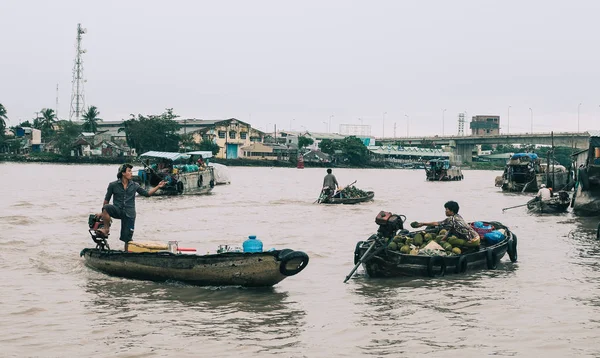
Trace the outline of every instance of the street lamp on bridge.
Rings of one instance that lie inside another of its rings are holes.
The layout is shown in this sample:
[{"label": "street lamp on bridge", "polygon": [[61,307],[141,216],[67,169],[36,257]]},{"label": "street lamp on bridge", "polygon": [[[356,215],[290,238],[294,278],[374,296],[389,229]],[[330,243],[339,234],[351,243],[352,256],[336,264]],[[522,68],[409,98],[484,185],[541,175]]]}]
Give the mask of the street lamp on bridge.
[{"label": "street lamp on bridge", "polygon": [[578,105],[577,120],[577,133],[581,132],[580,131],[580,108],[582,104],[583,103],[579,103]]},{"label": "street lamp on bridge", "polygon": [[507,123],[507,134],[509,134],[510,117],[510,110],[511,106],[509,104],[508,108]]},{"label": "street lamp on bridge", "polygon": [[531,131],[529,132],[533,133],[533,111],[531,107],[529,108],[531,115]]},{"label": "street lamp on bridge", "polygon": [[405,116],[407,119],[407,139],[409,136],[409,117],[406,113]]},{"label": "street lamp on bridge", "polygon": [[442,135],[444,135],[445,127],[445,113],[446,109],[442,109]]}]

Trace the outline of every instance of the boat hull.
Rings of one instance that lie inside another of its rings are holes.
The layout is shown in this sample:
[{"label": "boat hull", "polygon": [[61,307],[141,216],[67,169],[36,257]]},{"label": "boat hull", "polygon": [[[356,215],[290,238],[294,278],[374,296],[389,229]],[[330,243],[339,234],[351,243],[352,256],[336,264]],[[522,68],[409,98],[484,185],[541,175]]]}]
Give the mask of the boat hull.
[{"label": "boat hull", "polygon": [[322,204],[357,204],[359,203],[373,200],[374,196],[374,192],[372,191],[367,191],[367,196],[363,197],[355,198],[329,198],[325,200],[320,202]]},{"label": "boat hull", "polygon": [[[517,259],[516,249],[517,243],[517,236],[508,231],[506,238],[499,243],[482,248],[478,251],[461,255],[445,256],[426,256],[405,254],[395,251],[384,249],[362,262],[362,266],[369,277],[378,278],[401,277],[415,277],[421,276],[432,277],[441,275],[462,273],[482,269],[494,269],[508,251],[513,262]],[[355,252],[355,264],[369,249],[371,241],[358,242]]]},{"label": "boat hull", "polygon": [[199,255],[175,254],[168,252],[154,252],[132,253],[122,251],[93,249],[83,249],[80,255],[84,257],[86,266],[110,275],[128,278],[155,281],[177,281],[200,286],[224,286],[269,287],[278,283],[287,277],[295,275],[304,269],[308,263],[308,255],[302,252],[288,249],[256,253],[226,253],[210,255]]},{"label": "boat hull", "polygon": [[540,213],[563,213],[567,211],[571,201],[567,200],[566,202],[556,201],[552,201],[548,202],[533,199],[527,203],[527,207],[531,212]]}]

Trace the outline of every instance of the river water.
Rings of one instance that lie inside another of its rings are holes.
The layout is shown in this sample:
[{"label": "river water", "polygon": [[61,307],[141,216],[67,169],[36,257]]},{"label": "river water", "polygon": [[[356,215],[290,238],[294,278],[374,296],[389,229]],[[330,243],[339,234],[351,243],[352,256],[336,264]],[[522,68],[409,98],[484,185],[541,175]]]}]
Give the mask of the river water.
[{"label": "river water", "polygon": [[[351,357],[452,356],[471,357],[490,356],[600,357],[600,244],[594,237],[599,218],[578,218],[569,213],[557,216],[529,215],[523,207],[502,212],[502,208],[526,203],[528,195],[504,194],[494,186],[495,171],[466,171],[462,182],[425,182],[424,170],[376,170],[334,169],[341,186],[357,180],[356,187],[375,191],[375,201],[352,206],[315,205],[325,169],[255,168],[229,167],[232,185],[219,186],[208,196],[138,198],[135,240],[179,241],[181,246],[198,248],[202,252],[214,252],[220,244],[240,245],[250,233],[258,236],[266,248],[289,248],[307,252],[311,258],[306,270],[269,289],[197,287],[173,283],[156,283],[111,277],[88,269],[79,256],[81,248],[94,246],[87,232],[87,215],[99,211],[108,182],[114,180],[118,166],[0,163],[0,279],[2,283],[0,357]],[[407,215],[408,222],[444,219],[443,203],[449,200],[459,201],[464,219],[502,221],[519,236],[519,261],[513,265],[506,256],[497,269],[431,279],[369,279],[361,269],[346,285],[341,282],[352,268],[354,244],[376,231],[375,216],[381,210]],[[113,248],[120,248],[117,225],[110,240]]]}]

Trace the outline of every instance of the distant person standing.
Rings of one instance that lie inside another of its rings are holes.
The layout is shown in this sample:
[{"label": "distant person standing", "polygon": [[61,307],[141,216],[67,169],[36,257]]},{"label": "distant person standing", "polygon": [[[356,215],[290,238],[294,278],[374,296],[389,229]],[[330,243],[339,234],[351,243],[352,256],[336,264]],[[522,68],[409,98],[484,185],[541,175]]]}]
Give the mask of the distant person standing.
[{"label": "distant person standing", "polygon": [[335,192],[336,189],[339,189],[339,185],[336,178],[332,173],[332,169],[327,169],[327,174],[324,178],[323,184],[323,188],[327,188],[331,189],[332,192]]},{"label": "distant person standing", "polygon": [[547,188],[545,184],[541,184],[540,188],[537,194],[537,197],[542,201],[550,200],[552,195],[550,189]]}]

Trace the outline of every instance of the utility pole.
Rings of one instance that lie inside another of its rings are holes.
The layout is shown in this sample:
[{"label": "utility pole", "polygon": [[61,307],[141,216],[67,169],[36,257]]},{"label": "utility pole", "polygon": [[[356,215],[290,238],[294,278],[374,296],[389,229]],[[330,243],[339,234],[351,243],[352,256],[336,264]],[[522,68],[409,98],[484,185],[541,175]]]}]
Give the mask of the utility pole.
[{"label": "utility pole", "polygon": [[382,139],[385,135],[385,117],[387,113],[388,112],[384,112],[383,114],[382,127],[383,125],[382,132]]},{"label": "utility pole", "polygon": [[58,113],[59,101],[59,86],[57,83],[56,88],[56,101],[55,110],[56,118],[59,119]]},{"label": "utility pole", "polygon": [[445,113],[446,109],[443,109],[442,112],[442,136],[444,136],[445,128]]},{"label": "utility pole", "polygon": [[507,134],[509,134],[510,117],[510,110],[511,106],[509,104],[508,108],[507,117]]},{"label": "utility pole", "polygon": [[394,122],[394,128],[393,126],[394,130],[394,138],[396,138],[396,122]]},{"label": "utility pole", "polygon": [[81,112],[83,111],[85,106],[84,87],[85,81],[83,77],[83,59],[82,55],[87,51],[81,48],[82,36],[88,31],[81,27],[80,22],[77,27],[77,32],[76,55],[73,70],[73,72],[71,102],[71,107],[69,116],[69,120],[79,120],[81,116]]}]

